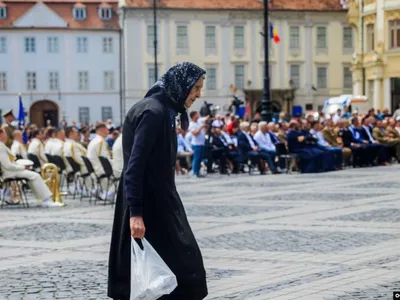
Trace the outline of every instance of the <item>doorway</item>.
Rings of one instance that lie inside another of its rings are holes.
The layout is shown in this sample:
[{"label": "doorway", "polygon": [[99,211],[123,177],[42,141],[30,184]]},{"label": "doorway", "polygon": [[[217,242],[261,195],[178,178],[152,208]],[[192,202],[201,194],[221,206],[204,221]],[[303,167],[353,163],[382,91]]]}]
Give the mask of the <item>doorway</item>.
[{"label": "doorway", "polygon": [[391,78],[391,111],[393,112],[399,108],[400,100],[400,78]]},{"label": "doorway", "polygon": [[58,120],[59,113],[59,109],[57,104],[52,101],[47,100],[43,100],[35,103],[31,106],[30,111],[30,122],[40,127],[44,127],[51,126],[57,127],[59,119]]}]

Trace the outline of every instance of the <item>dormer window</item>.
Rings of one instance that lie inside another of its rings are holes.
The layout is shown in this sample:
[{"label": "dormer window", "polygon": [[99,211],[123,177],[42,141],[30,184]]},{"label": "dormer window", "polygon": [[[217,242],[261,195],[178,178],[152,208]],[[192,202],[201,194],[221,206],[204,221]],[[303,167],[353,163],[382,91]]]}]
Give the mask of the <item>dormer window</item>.
[{"label": "dormer window", "polygon": [[87,16],[86,11],[86,7],[80,5],[76,5],[73,9],[73,16],[75,20],[85,20]]},{"label": "dormer window", "polygon": [[112,8],[104,7],[100,7],[98,11],[99,17],[102,20],[110,20],[112,17]]},{"label": "dormer window", "polygon": [[7,7],[5,6],[6,5],[0,2],[0,19],[6,19],[7,17]]}]

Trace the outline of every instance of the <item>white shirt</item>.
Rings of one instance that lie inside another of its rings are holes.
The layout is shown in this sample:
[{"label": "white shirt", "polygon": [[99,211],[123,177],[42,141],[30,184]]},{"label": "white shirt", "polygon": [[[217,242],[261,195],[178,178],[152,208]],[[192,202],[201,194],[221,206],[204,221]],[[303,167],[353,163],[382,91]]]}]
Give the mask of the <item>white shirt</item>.
[{"label": "white shirt", "polygon": [[223,135],[228,144],[234,144],[234,143],[230,135],[224,131],[221,131],[221,135]]},{"label": "white shirt", "polygon": [[254,148],[256,146],[253,140],[250,135],[250,133],[246,132],[243,131],[243,132],[247,138],[249,142],[251,147]]},{"label": "white shirt", "polygon": [[205,118],[199,118],[197,122],[191,121],[189,125],[189,130],[192,134],[191,143],[191,145],[196,146],[204,146],[205,144],[205,133],[203,129],[201,130],[197,136],[193,134],[193,130],[194,131],[200,128],[205,121]]},{"label": "white shirt", "polygon": [[268,132],[264,134],[263,132],[259,130],[254,136],[254,138],[262,150],[272,151],[276,151],[276,147],[275,146],[271,140],[271,138]]},{"label": "white shirt", "polygon": [[18,155],[22,157],[23,159],[27,159],[27,153],[24,145],[23,145],[19,142],[20,141],[14,140],[11,147],[11,153],[16,157]]},{"label": "white shirt", "polygon": [[64,142],[56,138],[50,138],[46,143],[46,144],[44,148],[45,153],[51,155],[55,156],[59,156],[61,157],[63,153],[63,146]]},{"label": "white shirt", "polygon": [[46,155],[45,157],[44,148],[42,142],[38,139],[37,138],[33,138],[30,143],[28,148],[28,152],[29,154],[33,154],[37,156],[41,164],[42,165],[48,162]]},{"label": "white shirt", "polygon": [[87,156],[89,160],[90,160],[92,164],[96,174],[99,176],[103,174],[104,174],[104,170],[100,161],[99,156],[101,156],[105,157],[111,161],[110,153],[108,144],[105,140],[105,138],[99,135],[95,135],[97,136],[89,143],[87,150]]},{"label": "white shirt", "polygon": [[112,162],[112,164],[114,175],[117,179],[121,176],[123,169],[123,157],[122,138],[122,134],[120,134],[114,143],[112,150],[113,157]]}]

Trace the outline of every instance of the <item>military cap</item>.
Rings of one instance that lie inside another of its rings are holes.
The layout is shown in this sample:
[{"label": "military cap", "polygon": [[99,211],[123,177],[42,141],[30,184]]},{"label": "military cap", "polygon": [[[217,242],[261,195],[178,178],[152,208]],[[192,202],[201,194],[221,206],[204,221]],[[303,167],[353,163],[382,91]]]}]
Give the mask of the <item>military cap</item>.
[{"label": "military cap", "polygon": [[11,110],[13,109],[9,110],[5,112],[4,112],[2,116],[5,117],[10,116],[8,115],[13,115],[13,110]]}]

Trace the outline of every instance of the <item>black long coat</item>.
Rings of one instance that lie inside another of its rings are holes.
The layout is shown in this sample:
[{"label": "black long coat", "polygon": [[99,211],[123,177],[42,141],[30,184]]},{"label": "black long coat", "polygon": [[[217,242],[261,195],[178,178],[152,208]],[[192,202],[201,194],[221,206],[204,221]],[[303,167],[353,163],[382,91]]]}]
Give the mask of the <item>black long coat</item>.
[{"label": "black long coat", "polygon": [[199,300],[205,298],[207,294],[206,276],[201,253],[187,219],[185,211],[175,185],[175,169],[177,142],[176,138],[174,114],[167,104],[165,92],[155,86],[148,97],[142,100],[132,107],[127,114],[123,128],[124,178],[121,178],[116,203],[109,262],[108,296],[114,299],[129,299],[130,291],[130,257],[131,253],[129,219],[132,216],[142,215],[146,229],[145,237],[177,277],[178,286],[170,295],[160,298],[167,300]]}]

